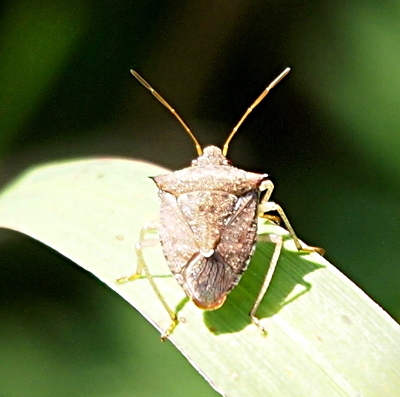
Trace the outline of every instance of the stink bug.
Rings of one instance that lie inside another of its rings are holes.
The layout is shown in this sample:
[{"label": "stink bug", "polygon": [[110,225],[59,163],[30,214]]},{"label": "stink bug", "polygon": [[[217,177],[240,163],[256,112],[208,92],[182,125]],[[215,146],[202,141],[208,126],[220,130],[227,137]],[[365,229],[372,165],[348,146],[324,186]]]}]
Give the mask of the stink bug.
[{"label": "stink bug", "polygon": [[[222,306],[228,293],[236,286],[247,267],[255,248],[257,237],[257,215],[271,220],[279,218],[265,213],[276,211],[292,237],[298,250],[303,251],[323,253],[322,248],[303,246],[300,242],[281,207],[276,203],[268,201],[274,188],[273,184],[266,175],[249,172],[233,167],[226,157],[230,141],[240,126],[252,110],[256,107],[272,88],[291,71],[288,67],[268,86],[248,109],[231,132],[222,149],[214,146],[207,147],[203,150],[191,130],[164,98],[157,92],[136,71],[131,71],[134,77],[156,97],[177,119],[195,143],[199,157],[192,161],[191,166],[173,173],[152,178],[157,185],[160,202],[160,223],[158,230],[163,252],[171,271],[189,298],[200,308],[206,310],[213,310]],[[144,260],[142,251],[146,233],[156,226],[149,224],[142,229],[140,240],[136,247],[138,260],[136,272],[132,276],[119,278],[118,282],[134,280],[144,273],[172,320],[171,325],[161,334],[162,341],[169,336],[178,323],[177,315],[169,306],[161,294]],[[256,314],[258,308],[268,288],[282,249],[282,237],[275,235],[268,235],[265,240],[275,242],[275,249],[261,289],[249,314],[253,323],[266,333]],[[261,192],[265,193],[260,201]]]}]

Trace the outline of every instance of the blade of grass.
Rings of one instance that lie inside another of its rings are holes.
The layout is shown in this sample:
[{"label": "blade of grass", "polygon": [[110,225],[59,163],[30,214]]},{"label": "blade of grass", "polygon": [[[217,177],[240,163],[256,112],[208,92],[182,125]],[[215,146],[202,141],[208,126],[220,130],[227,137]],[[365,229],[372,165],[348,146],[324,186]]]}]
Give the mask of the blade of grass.
[{"label": "blade of grass", "polygon": [[[251,324],[247,315],[260,287],[274,247],[266,243],[259,243],[249,268],[222,308],[213,312],[204,312],[184,300],[184,293],[171,276],[159,247],[147,248],[145,257],[166,300],[173,307],[179,307],[179,317],[184,318],[169,339],[218,392],[230,396],[361,396],[396,395],[400,387],[400,327],[378,306],[357,287],[318,254],[299,254],[283,229],[277,226],[260,222],[259,232],[285,235],[285,247],[268,293],[260,307],[259,314],[269,334],[265,337]],[[0,226],[22,232],[48,245],[96,276],[129,302],[160,330],[169,325],[170,319],[145,278],[119,286],[115,280],[134,271],[135,259],[134,249],[142,224],[158,218],[158,207],[156,189],[149,176],[165,173],[165,169],[146,163],[120,159],[94,159],[45,165],[28,171],[3,191],[0,197]]]}]

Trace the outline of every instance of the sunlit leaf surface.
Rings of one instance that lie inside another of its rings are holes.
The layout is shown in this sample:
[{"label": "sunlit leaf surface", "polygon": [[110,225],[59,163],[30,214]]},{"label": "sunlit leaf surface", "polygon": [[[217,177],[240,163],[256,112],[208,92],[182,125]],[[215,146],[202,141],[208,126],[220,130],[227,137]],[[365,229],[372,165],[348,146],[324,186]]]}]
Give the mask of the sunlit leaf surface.
[{"label": "sunlit leaf surface", "polygon": [[[269,335],[263,337],[247,316],[256,296],[268,265],[273,248],[271,244],[259,243],[249,268],[222,308],[213,312],[204,312],[185,300],[184,294],[170,274],[159,246],[149,247],[145,253],[146,260],[167,302],[173,307],[179,307],[179,317],[183,319],[169,339],[220,393],[229,396],[360,396],[397,395],[400,388],[400,328],[389,316],[358,288],[318,254],[299,254],[288,237],[270,288],[258,312]],[[161,331],[169,325],[170,319],[145,278],[119,286],[115,279],[134,272],[135,256],[134,247],[143,223],[157,219],[158,207],[156,189],[152,181],[146,177],[166,173],[165,169],[146,163],[120,159],[102,158],[45,165],[28,171],[6,189],[0,196],[0,226],[24,233],[51,247],[93,274],[129,302]],[[287,234],[281,227],[260,222],[260,233]]]}]

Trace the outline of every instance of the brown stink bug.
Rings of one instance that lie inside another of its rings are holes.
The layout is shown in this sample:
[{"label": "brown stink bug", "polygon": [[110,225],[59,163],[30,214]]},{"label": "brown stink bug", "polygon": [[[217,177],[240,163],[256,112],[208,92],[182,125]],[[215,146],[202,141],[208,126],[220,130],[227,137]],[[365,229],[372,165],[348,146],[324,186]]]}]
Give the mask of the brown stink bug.
[{"label": "brown stink bug", "polygon": [[[194,141],[199,157],[192,161],[191,166],[173,173],[152,178],[159,189],[160,209],[160,223],[158,231],[164,254],[171,271],[189,298],[200,308],[206,310],[213,310],[222,306],[228,294],[237,284],[246,268],[254,251],[257,238],[257,215],[271,220],[278,218],[265,213],[276,211],[292,237],[298,250],[323,253],[323,249],[316,247],[303,247],[296,235],[283,210],[278,204],[268,201],[274,188],[273,184],[266,175],[249,172],[233,167],[226,157],[230,141],[240,126],[252,110],[257,106],[270,90],[291,71],[288,67],[268,86],[248,109],[232,131],[222,149],[214,146],[207,147],[203,150],[191,130],[170,105],[135,71],[131,71],[134,77],[149,90],[166,107],[170,110]],[[142,251],[146,232],[156,227],[150,223],[143,228],[136,249],[138,259],[137,270],[132,276],[119,278],[118,283],[136,279],[144,272],[160,300],[168,312],[172,321],[171,325],[161,334],[163,340],[169,336],[178,323],[177,315],[169,306],[161,294],[144,260]],[[282,237],[275,235],[269,235],[263,240],[275,242],[275,249],[263,285],[249,314],[253,323],[265,332],[256,314],[258,308],[265,294],[272,277],[282,249]],[[264,193],[260,201],[260,192]]]}]

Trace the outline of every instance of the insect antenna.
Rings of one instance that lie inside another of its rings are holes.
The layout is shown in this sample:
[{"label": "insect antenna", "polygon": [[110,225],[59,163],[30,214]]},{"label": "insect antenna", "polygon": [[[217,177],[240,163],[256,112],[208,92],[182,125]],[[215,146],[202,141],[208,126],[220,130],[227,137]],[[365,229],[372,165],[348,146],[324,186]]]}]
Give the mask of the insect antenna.
[{"label": "insect antenna", "polygon": [[226,156],[228,149],[229,144],[231,140],[241,125],[254,108],[262,101],[272,88],[276,86],[290,71],[290,68],[286,68],[281,74],[270,83],[260,95],[247,110],[237,124],[233,129],[228,138],[224,144],[222,154]]},{"label": "insect antenna", "polygon": [[198,141],[191,130],[175,110],[156,90],[154,90],[152,86],[141,76],[134,70],[130,70],[131,74],[146,88],[151,92],[153,96],[171,112],[183,127],[192,139],[194,141],[198,155],[202,155],[202,150],[200,145]]}]

